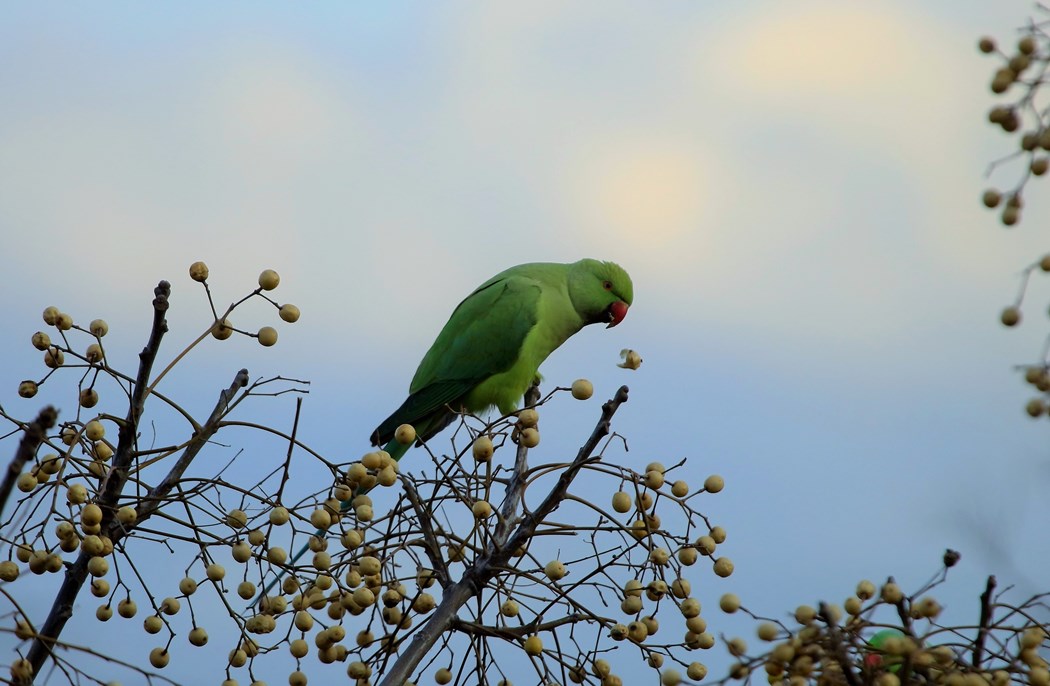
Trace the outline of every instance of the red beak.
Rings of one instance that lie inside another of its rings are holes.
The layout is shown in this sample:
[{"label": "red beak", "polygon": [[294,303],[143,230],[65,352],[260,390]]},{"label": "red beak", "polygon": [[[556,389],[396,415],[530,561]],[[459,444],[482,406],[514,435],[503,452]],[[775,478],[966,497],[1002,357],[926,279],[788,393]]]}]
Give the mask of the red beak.
[{"label": "red beak", "polygon": [[607,327],[608,329],[617,325],[626,317],[628,310],[628,305],[622,301],[618,301],[609,306],[610,321]]}]

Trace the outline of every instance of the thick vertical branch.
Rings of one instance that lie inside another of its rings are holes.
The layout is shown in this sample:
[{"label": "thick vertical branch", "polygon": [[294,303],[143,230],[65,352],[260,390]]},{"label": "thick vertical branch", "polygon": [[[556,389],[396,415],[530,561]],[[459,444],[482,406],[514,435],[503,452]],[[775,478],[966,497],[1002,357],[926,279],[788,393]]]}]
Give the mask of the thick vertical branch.
[{"label": "thick vertical branch", "polygon": [[14,485],[28,461],[33,457],[46,436],[48,430],[52,429],[56,425],[58,412],[53,406],[47,406],[41,410],[36,419],[25,427],[22,438],[0,486],[0,514],[4,509],[12,491]]},{"label": "thick vertical branch", "polygon": [[981,604],[978,633],[974,642],[972,662],[975,669],[980,669],[983,656],[985,642],[989,633],[992,615],[992,597],[997,583],[995,575],[990,575],[987,580],[985,590],[980,597]]},{"label": "thick vertical branch", "polygon": [[418,665],[445,632],[453,626],[459,609],[471,598],[477,596],[498,570],[505,566],[511,554],[529,540],[541,522],[559,506],[580,469],[590,459],[600,440],[610,432],[611,419],[621,404],[628,400],[628,387],[621,386],[614,397],[603,405],[601,418],[573,461],[564,471],[555,485],[537,508],[525,516],[505,546],[493,548],[477,559],[467,568],[459,581],[444,590],[440,604],[416,634],[406,651],[402,653],[381,682],[381,686],[399,686],[407,682]]},{"label": "thick vertical branch", "polygon": [[[140,361],[127,415],[119,430],[118,446],[113,459],[113,465],[101,493],[95,500],[103,510],[103,531],[107,530],[114,517],[114,507],[126,482],[137,439],[139,422],[143,413],[147,393],[149,377],[163,337],[167,330],[166,314],[169,305],[170,283],[162,280],[155,289],[153,324],[147,344],[139,355]],[[88,555],[82,551],[76,561],[67,568],[64,580],[56,596],[49,614],[31,645],[27,658],[32,665],[34,675],[39,674],[44,663],[73,612],[73,604],[87,578]]]},{"label": "thick vertical branch", "polygon": [[[523,497],[528,467],[527,457],[528,448],[520,442],[516,452],[515,463],[509,483],[507,487],[505,497],[500,509],[500,518],[494,533],[493,542],[496,546],[503,546],[509,534],[517,523],[517,511]],[[525,408],[534,406],[540,400],[540,393],[538,385],[534,383],[525,393]]]}]

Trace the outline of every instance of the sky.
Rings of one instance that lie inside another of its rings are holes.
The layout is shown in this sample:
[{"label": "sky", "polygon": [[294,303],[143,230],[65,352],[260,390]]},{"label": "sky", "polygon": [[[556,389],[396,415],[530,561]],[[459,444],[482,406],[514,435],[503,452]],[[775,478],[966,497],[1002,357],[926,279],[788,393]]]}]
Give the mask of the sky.
[{"label": "sky", "polygon": [[[269,350],[243,338],[202,346],[170,381],[170,391],[201,412],[242,365],[260,376],[279,374],[312,380],[300,432],[323,451],[357,454],[375,425],[402,401],[415,366],[458,301],[496,271],[528,261],[615,260],[633,275],[636,302],[616,330],[586,329],[558,350],[541,369],[551,385],[588,377],[602,399],[626,382],[632,392],[615,425],[629,440],[628,465],[688,458],[689,481],[720,473],[728,485],[704,507],[730,533],[725,548],[737,567],[730,580],[705,580],[704,601],[733,590],[753,611],[778,616],[821,597],[841,602],[861,577],[920,585],[936,568],[946,546],[963,553],[941,602],[971,622],[986,574],[1033,594],[1050,557],[1046,536],[1047,424],[1023,415],[1029,393],[1012,367],[1037,360],[1046,337],[1047,277],[1033,279],[1020,329],[1007,331],[996,320],[1016,294],[1020,270],[1043,255],[1050,206],[1034,181],[1021,225],[1007,231],[978,202],[985,186],[1014,184],[1020,170],[1006,167],[987,180],[987,165],[1017,144],[985,123],[993,63],[974,48],[985,32],[1010,45],[1033,6],[1022,0],[840,3],[833,0],[638,3],[537,1],[526,3],[259,3],[73,6],[42,3],[4,7],[0,30],[0,288],[5,306],[0,335],[0,405],[27,418],[40,403],[17,398],[17,383],[43,369],[29,339],[52,303],[81,321],[105,317],[112,354],[130,368],[147,335],[153,285],[172,281],[170,356],[207,325],[207,304],[187,266],[204,259],[220,305],[247,293],[264,267],[282,274],[277,298],[300,306],[303,317]],[[544,433],[544,444],[574,451],[599,410],[596,401],[567,408]],[[637,348],[646,362],[635,373],[616,367],[621,348]],[[284,397],[259,410],[287,422],[292,401]],[[248,328],[273,323],[273,313],[257,307],[244,316]],[[77,617],[70,636],[91,637],[95,620]],[[176,660],[168,676],[189,681],[193,665]]]}]

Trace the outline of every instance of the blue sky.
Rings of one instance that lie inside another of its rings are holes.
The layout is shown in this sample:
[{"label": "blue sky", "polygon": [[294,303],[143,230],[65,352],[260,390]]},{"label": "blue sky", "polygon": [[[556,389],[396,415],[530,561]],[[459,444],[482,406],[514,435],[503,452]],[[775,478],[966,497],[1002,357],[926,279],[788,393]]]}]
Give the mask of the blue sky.
[{"label": "blue sky", "polygon": [[[131,364],[146,335],[151,287],[162,277],[173,281],[171,352],[196,335],[206,316],[202,294],[185,274],[192,260],[207,261],[220,304],[240,295],[266,266],[281,272],[280,298],[296,303],[304,314],[272,350],[236,340],[198,350],[172,388],[203,408],[238,368],[313,379],[303,424],[312,443],[327,451],[363,451],[371,428],[401,401],[416,364],[458,300],[493,273],[525,261],[616,260],[635,278],[636,303],[622,327],[585,331],[567,343],[542,369],[552,384],[590,377],[602,398],[629,382],[633,395],[617,426],[630,440],[630,464],[688,456],[696,483],[714,471],[728,480],[709,513],[729,530],[736,575],[710,586],[708,601],[731,589],[756,611],[775,615],[822,596],[841,602],[858,580],[895,574],[907,585],[923,582],[949,545],[964,555],[944,605],[971,620],[984,574],[995,573],[1027,590],[1050,556],[1045,539],[1046,427],[1022,414],[1028,393],[1010,367],[1036,359],[1045,336],[1046,279],[1035,279],[1022,329],[1005,332],[995,318],[1014,295],[1018,271],[1046,251],[1039,230],[1050,218],[1036,183],[1020,226],[1007,232],[978,203],[987,163],[1016,145],[984,124],[992,64],[973,47],[979,34],[994,33],[1006,43],[1031,10],[1028,2],[754,2],[741,3],[475,3],[287,6],[278,4],[35,6],[6,7],[0,32],[0,259],[6,308],[0,343],[0,403],[28,416],[37,404],[16,398],[17,383],[40,363],[28,340],[50,303],[85,321],[102,315],[112,324],[111,346]],[[581,440],[597,405],[568,409],[543,442],[573,446]],[[641,350],[646,364],[634,374],[614,366],[621,347]],[[1004,170],[993,182],[1012,184],[1015,170]],[[87,619],[70,631],[94,630]]]}]

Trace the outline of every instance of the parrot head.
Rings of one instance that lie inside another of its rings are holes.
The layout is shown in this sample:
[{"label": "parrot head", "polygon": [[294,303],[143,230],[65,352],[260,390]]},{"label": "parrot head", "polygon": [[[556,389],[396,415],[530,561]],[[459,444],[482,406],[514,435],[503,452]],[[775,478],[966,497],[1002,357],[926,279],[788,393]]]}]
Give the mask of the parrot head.
[{"label": "parrot head", "polygon": [[584,259],[572,265],[569,278],[569,295],[576,310],[587,323],[606,323],[608,328],[615,326],[624,319],[633,300],[633,284],[628,274],[618,264],[590,259]]}]

